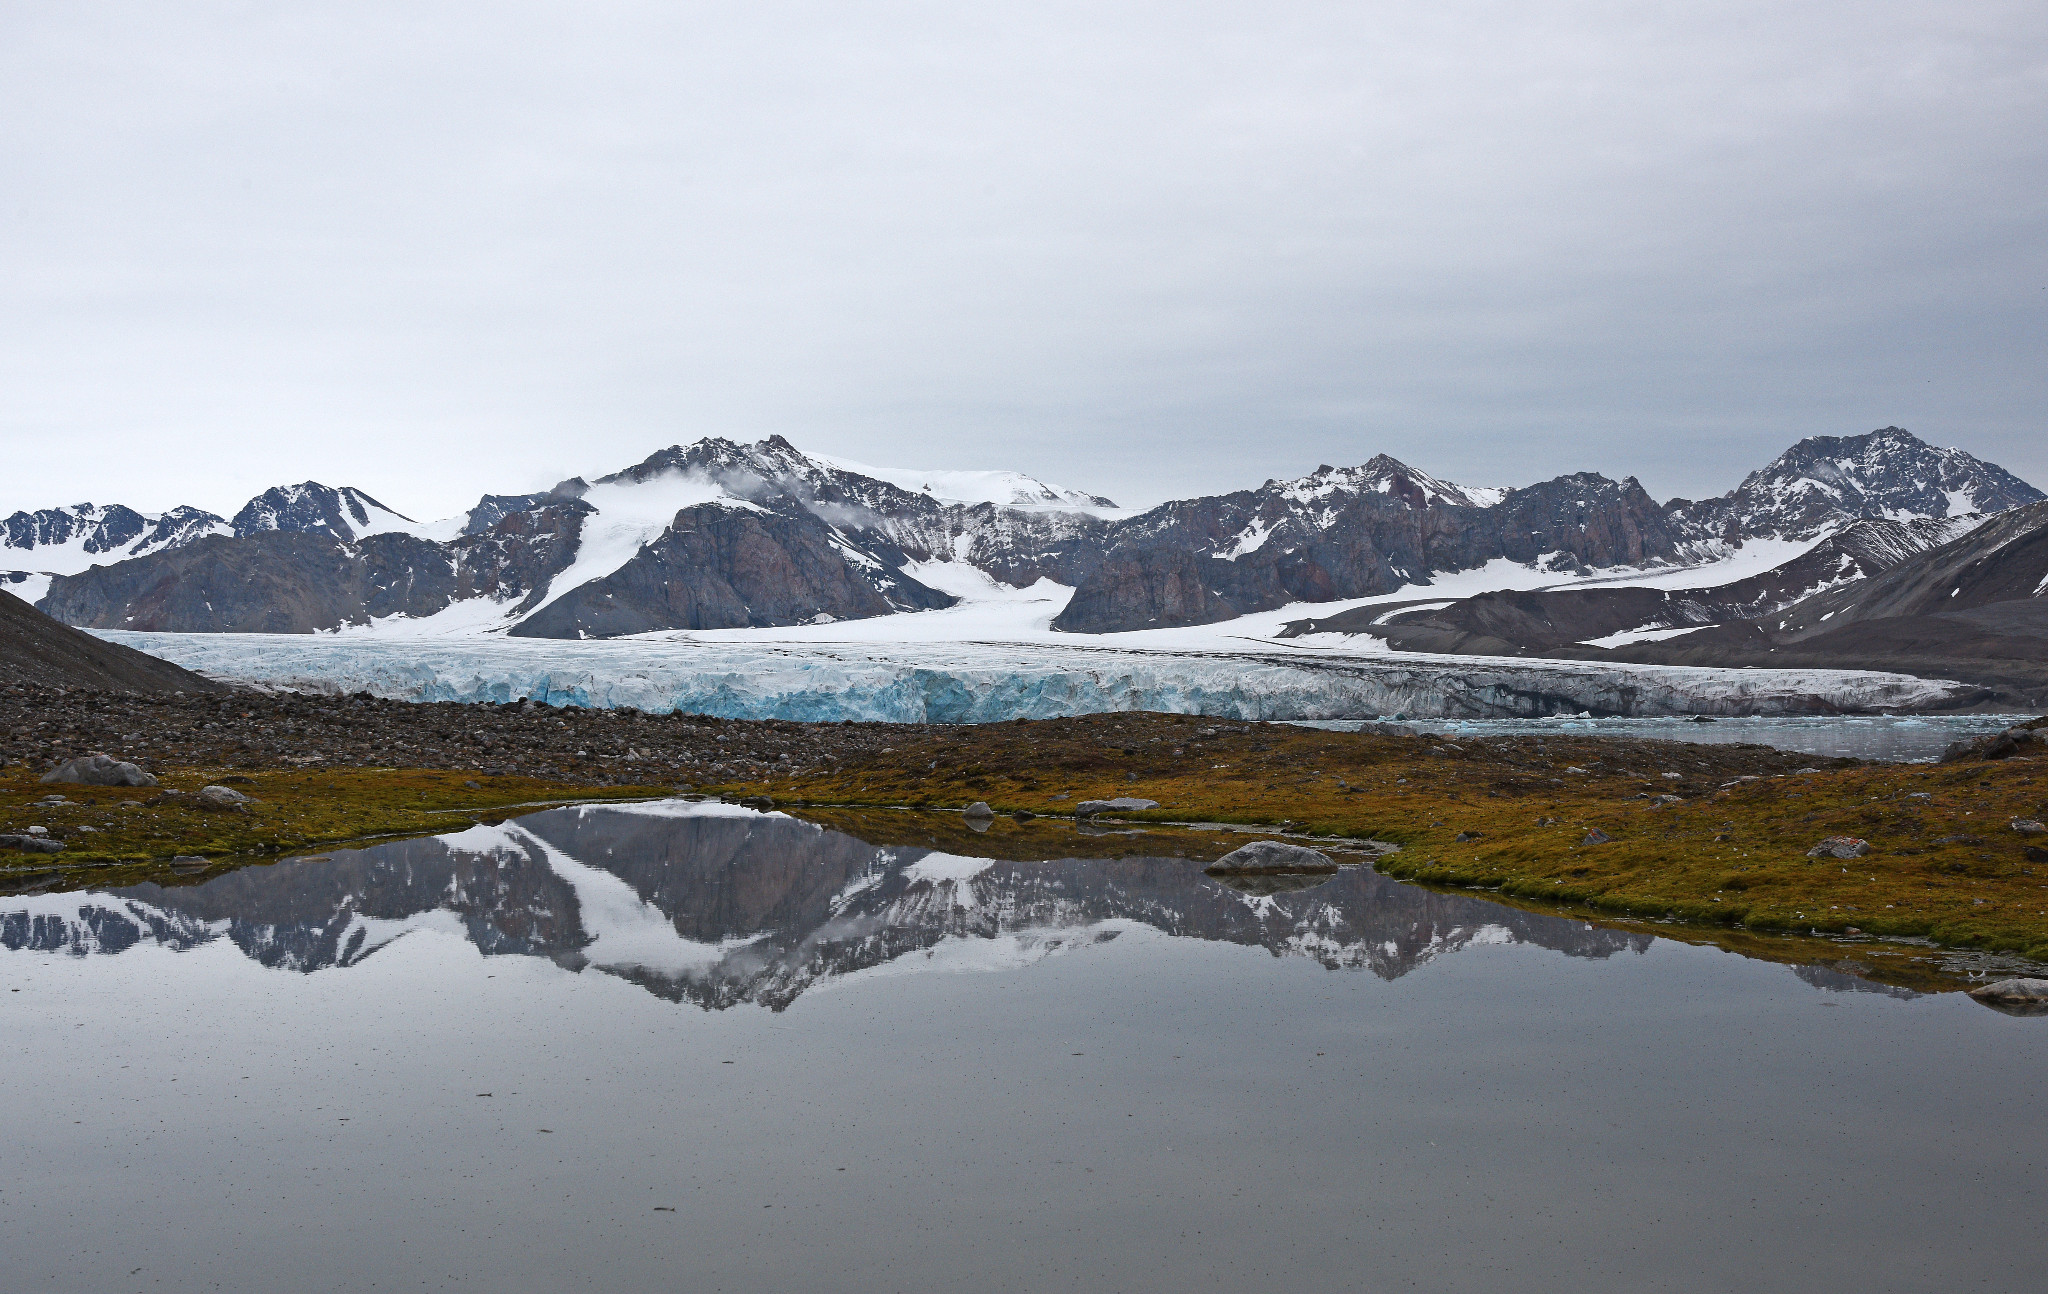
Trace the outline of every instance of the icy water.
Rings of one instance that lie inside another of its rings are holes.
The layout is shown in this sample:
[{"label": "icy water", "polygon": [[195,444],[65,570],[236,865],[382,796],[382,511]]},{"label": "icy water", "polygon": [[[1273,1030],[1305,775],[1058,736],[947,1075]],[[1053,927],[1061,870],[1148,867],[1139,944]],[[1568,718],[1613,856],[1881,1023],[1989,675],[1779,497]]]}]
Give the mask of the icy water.
[{"label": "icy water", "polygon": [[[1934,760],[1954,741],[2000,731],[2028,717],[2009,713],[1933,716],[1730,717],[1705,722],[1686,718],[1560,718],[1517,720],[1418,719],[1411,722],[1421,730],[1475,737],[1517,735],[1627,736],[1708,744],[1752,743],[1808,754],[1904,762]],[[1352,732],[1364,725],[1359,721],[1306,721],[1299,726]]]},{"label": "icy water", "polygon": [[194,884],[0,899],[0,997],[7,1114],[0,1233],[7,1290],[371,1289],[856,1291],[2026,1289],[2040,1278],[2048,1019],[2000,1015],[1953,991],[1920,995],[1859,980],[1856,949],[1816,942],[1812,965],[1788,966],[1403,885],[1356,867],[1312,888],[1259,899],[1208,881],[1161,833],[1113,838],[1131,857],[1008,862],[914,845],[924,819],[875,815],[877,844],[777,814],[674,803],[547,812],[494,828],[242,869]]}]

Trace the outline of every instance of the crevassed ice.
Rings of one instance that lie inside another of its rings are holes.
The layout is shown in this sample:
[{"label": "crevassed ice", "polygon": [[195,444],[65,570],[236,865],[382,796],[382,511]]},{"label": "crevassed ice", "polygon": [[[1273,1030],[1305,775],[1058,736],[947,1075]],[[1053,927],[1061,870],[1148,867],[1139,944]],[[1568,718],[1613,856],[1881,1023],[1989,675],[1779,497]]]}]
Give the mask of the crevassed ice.
[{"label": "crevassed ice", "polygon": [[1512,718],[1584,711],[1610,715],[1794,715],[1927,707],[1955,694],[1959,685],[1875,672],[1809,669],[1758,670],[1388,653],[1366,656],[1260,643],[1240,651],[1187,651],[1037,643],[724,642],[656,639],[597,641],[494,639],[392,641],[280,635],[187,635],[106,631],[103,636],[214,675],[280,687],[427,701],[512,701],[530,697],[551,704],[701,713],[734,718],[962,723],[1140,710],[1257,720],[1356,718],[1401,712],[1419,718]]}]

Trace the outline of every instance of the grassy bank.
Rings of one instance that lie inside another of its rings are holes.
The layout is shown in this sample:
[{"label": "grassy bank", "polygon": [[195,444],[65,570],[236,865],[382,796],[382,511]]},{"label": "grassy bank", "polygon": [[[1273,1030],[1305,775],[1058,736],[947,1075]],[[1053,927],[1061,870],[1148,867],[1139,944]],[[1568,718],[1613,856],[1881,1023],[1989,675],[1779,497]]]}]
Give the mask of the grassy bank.
[{"label": "grassy bank", "polygon": [[[164,769],[157,788],[116,788],[45,784],[18,768],[0,777],[0,834],[14,834],[39,824],[66,844],[61,854],[0,852],[0,869],[46,872],[54,868],[128,866],[153,870],[174,856],[245,857],[300,851],[371,837],[427,834],[457,829],[476,820],[496,820],[527,805],[565,800],[640,799],[663,792],[655,788],[590,786],[522,777],[489,777],[439,770],[371,768],[276,771],[191,768]],[[210,784],[222,784],[254,798],[244,813],[199,809],[191,794]],[[67,796],[68,804],[53,808],[34,803],[53,793]],[[93,883],[112,883],[96,874]]]},{"label": "grassy bank", "polygon": [[[1392,840],[1403,850],[1377,864],[1386,874],[1450,885],[1484,886],[1523,900],[1769,931],[1863,932],[2048,958],[2048,838],[2021,836],[2009,823],[2048,814],[2048,785],[2036,760],[1930,766],[1856,764],[1745,746],[1558,738],[1503,738],[1467,743],[1330,733],[1273,725],[1221,725],[1173,716],[1123,715],[948,730],[824,774],[730,785],[725,790],[841,805],[903,803],[955,808],[982,799],[1000,812],[1068,813],[1080,799],[1128,795],[1158,800],[1160,808],[1128,818],[1295,825],[1296,830]],[[1871,853],[1853,860],[1809,859],[1806,851],[1826,836],[1865,838]],[[1586,844],[1594,829],[1612,840]]]},{"label": "grassy bank", "polygon": [[[1489,887],[1506,899],[1616,917],[1675,919],[1752,934],[1813,930],[1913,937],[2048,960],[2048,838],[2020,836],[2010,821],[2048,816],[2048,762],[2023,759],[1935,766],[1870,765],[1736,745],[1716,746],[1591,737],[1518,737],[1469,742],[1360,735],[1147,713],[969,727],[752,725],[664,719],[708,746],[773,743],[791,774],[736,781],[707,780],[701,789],[805,803],[822,820],[868,839],[904,830],[935,838],[936,828],[862,810],[898,804],[954,809],[982,800],[1004,814],[1068,815],[1082,799],[1134,795],[1161,802],[1135,819],[1224,822],[1393,841],[1403,848],[1377,865],[1386,874],[1443,885]],[[164,788],[188,793],[218,781],[256,798],[247,814],[211,812],[153,791],[42,785],[19,763],[0,774],[0,833],[41,824],[67,844],[58,855],[0,852],[0,874],[22,875],[86,866],[155,867],[179,854],[261,858],[372,837],[439,832],[549,801],[647,798],[667,789],[449,769],[363,767],[268,769],[241,764],[161,767]],[[1007,816],[982,834],[960,824],[941,847],[993,855],[1159,849],[1158,840],[1090,843],[1069,825],[1019,824]],[[1868,840],[1868,856],[1843,861],[1805,857],[1819,839],[1840,833]],[[1172,850],[1198,860],[1242,842],[1222,832],[1177,836]],[[55,810],[33,804],[54,790],[73,802]]]}]

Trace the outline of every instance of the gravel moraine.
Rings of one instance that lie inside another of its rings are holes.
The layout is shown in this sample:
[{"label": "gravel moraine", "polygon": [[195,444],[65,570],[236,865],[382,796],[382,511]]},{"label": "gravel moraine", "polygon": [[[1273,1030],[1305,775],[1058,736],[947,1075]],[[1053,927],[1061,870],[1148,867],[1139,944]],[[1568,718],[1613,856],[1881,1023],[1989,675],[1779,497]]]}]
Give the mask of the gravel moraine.
[{"label": "gravel moraine", "polygon": [[382,766],[462,770],[608,785],[673,785],[759,779],[830,769],[834,763],[917,740],[921,727],[873,724],[821,726],[782,721],[739,721],[687,715],[552,707],[528,702],[508,704],[412,703],[371,698],[284,694],[136,694],[17,685],[0,687],[0,767],[26,762],[38,771],[85,752],[103,751],[152,771],[165,766],[273,768]]}]

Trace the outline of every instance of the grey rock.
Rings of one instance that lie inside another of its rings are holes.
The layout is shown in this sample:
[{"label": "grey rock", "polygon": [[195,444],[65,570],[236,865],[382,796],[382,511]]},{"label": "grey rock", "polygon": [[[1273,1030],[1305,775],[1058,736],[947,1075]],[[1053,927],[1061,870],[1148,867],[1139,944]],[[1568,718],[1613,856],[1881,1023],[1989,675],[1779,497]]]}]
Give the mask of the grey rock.
[{"label": "grey rock", "polygon": [[247,812],[247,804],[252,803],[252,798],[231,788],[218,785],[210,785],[200,789],[195,798],[196,807],[210,810]]},{"label": "grey rock", "polygon": [[1612,842],[1614,838],[1597,827],[1588,831],[1581,841],[1582,845],[1596,845]]},{"label": "grey rock", "polygon": [[63,842],[34,835],[0,835],[0,849],[13,849],[26,852],[47,853],[56,853],[64,848]]},{"label": "grey rock", "polygon": [[175,870],[187,871],[203,869],[211,864],[211,860],[204,856],[186,855],[178,855],[171,860],[171,865]]},{"label": "grey rock", "polygon": [[2021,1003],[2037,1003],[2048,1004],[2048,978],[2011,978],[1970,990],[1968,995],[1981,1001]]},{"label": "grey rock", "polygon": [[1279,841],[1255,841],[1229,853],[1207,865],[1203,870],[1211,875],[1256,874],[1285,874],[1298,875],[1336,872],[1338,865],[1326,855],[1314,849]]},{"label": "grey rock", "polygon": [[991,819],[995,816],[994,812],[986,802],[977,801],[967,806],[963,813],[967,818]]},{"label": "grey rock", "polygon": [[2037,835],[2048,834],[2048,826],[2037,820],[2016,819],[2011,822],[2011,829],[2023,835]]},{"label": "grey rock", "polygon": [[103,752],[67,760],[42,776],[40,781],[44,783],[68,783],[88,785],[141,787],[157,785],[157,779],[132,763],[115,760]]},{"label": "grey rock", "polygon": [[1843,835],[1827,837],[1807,852],[1808,858],[1823,858],[1846,859],[1861,857],[1869,852],[1869,844],[1862,839]]},{"label": "grey rock", "polygon": [[1104,812],[1149,810],[1159,807],[1156,801],[1134,797],[1119,797],[1110,799],[1082,801],[1075,806],[1075,816],[1084,817]]}]

